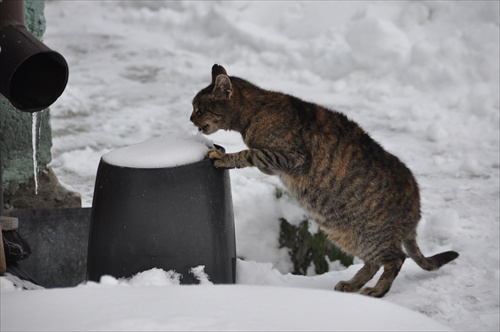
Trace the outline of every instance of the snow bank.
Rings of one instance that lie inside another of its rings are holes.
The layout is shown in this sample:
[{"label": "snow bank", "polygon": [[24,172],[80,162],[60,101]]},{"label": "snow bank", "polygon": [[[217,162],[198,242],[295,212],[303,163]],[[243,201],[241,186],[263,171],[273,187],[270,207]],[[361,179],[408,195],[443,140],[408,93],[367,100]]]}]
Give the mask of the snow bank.
[{"label": "snow bank", "polygon": [[144,142],[120,148],[102,156],[103,161],[109,164],[123,167],[138,168],[156,168],[173,167],[196,162],[201,160],[205,157],[208,147],[213,147],[210,141],[199,135],[195,136],[187,137],[170,136],[151,139]]},{"label": "snow bank", "polygon": [[350,46],[356,63],[362,68],[385,72],[386,73],[396,68],[400,68],[409,62],[411,49],[412,45],[406,34],[391,22],[375,18],[363,18],[353,23],[347,31],[346,35],[346,39]]},{"label": "snow bank", "polygon": [[383,330],[388,331],[452,331],[449,328],[420,314],[397,305],[364,296],[317,290],[239,285],[191,286],[162,287],[157,285],[158,275],[168,275],[165,271],[152,270],[143,272],[141,280],[132,278],[129,282],[118,283],[102,280],[100,284],[92,283],[74,288],[1,293],[1,329],[11,331],[32,331],[36,330],[65,331],[114,330],[140,331],[167,330],[239,330],[256,331],[260,330],[315,331]]}]

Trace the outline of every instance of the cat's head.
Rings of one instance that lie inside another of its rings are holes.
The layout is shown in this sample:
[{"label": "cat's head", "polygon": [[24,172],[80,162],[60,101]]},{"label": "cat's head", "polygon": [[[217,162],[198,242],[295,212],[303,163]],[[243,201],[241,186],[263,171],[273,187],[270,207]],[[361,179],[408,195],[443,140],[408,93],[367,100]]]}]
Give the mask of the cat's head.
[{"label": "cat's head", "polygon": [[193,110],[190,119],[198,128],[202,133],[208,135],[214,133],[220,129],[229,129],[230,120],[232,115],[231,98],[233,91],[233,87],[225,69],[221,66],[216,64],[212,68],[212,81],[210,85],[199,92],[193,99]]}]

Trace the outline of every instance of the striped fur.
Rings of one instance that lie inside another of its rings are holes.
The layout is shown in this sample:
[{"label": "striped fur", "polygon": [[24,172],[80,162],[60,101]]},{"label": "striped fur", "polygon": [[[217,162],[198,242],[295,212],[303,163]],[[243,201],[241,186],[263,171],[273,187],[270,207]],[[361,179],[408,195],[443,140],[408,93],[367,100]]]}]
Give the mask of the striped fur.
[{"label": "striped fur", "polygon": [[420,202],[418,186],[410,170],[395,156],[386,151],[355,123],[340,113],[286,94],[264,90],[239,77],[229,77],[223,67],[214,64],[212,71],[212,83],[194,97],[191,121],[206,135],[221,129],[240,132],[245,143],[249,149],[234,153],[224,153],[218,150],[209,150],[208,156],[217,168],[238,168],[254,166],[266,174],[279,176],[289,191],[311,214],[333,242],[345,251],[362,259],[366,263],[351,280],[339,282],[334,289],[339,291],[354,292],[360,290],[382,266],[384,271],[374,288],[365,288],[361,293],[381,298],[388,292],[406,257],[402,247],[424,270],[434,270],[458,257],[458,253],[450,251],[427,258],[423,256],[416,242],[416,228],[420,217]]}]

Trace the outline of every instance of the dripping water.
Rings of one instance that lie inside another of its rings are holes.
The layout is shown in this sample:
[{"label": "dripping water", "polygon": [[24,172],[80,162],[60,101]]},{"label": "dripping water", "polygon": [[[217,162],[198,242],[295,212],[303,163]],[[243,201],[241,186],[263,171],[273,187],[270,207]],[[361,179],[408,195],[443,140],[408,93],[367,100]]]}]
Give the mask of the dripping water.
[{"label": "dripping water", "polygon": [[33,161],[33,167],[35,186],[35,194],[38,194],[39,181],[38,162],[38,150],[41,132],[41,115],[43,111],[38,112],[32,112],[32,139]]}]

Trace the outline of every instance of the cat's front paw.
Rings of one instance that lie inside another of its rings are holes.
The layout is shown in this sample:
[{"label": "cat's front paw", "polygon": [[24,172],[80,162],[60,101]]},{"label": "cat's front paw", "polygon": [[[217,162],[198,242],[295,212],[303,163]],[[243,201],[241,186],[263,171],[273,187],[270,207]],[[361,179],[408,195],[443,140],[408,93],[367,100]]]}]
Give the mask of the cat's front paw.
[{"label": "cat's front paw", "polygon": [[223,152],[217,149],[209,149],[207,153],[207,156],[215,167],[218,168],[231,168],[228,164],[227,155]]}]

